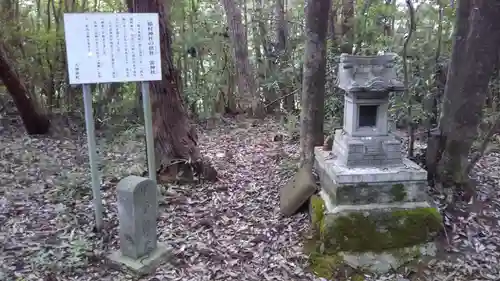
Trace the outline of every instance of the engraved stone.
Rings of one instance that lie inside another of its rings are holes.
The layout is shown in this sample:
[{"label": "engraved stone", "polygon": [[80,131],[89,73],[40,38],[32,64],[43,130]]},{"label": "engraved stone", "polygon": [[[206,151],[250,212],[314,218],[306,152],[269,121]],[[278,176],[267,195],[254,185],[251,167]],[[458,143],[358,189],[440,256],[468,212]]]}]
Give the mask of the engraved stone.
[{"label": "engraved stone", "polygon": [[157,231],[156,220],[158,212],[157,191],[155,183],[151,180],[146,178],[135,176],[130,176],[121,180],[117,186],[117,198],[119,225],[119,230],[120,250],[111,254],[110,259],[113,264],[123,267],[141,275],[149,273],[155,269],[167,256],[168,250],[166,246],[157,242]]},{"label": "engraved stone", "polygon": [[136,259],[150,253],[156,246],[156,226],[157,208],[156,187],[153,181],[145,178],[134,176],[129,176],[118,183],[117,191],[118,207],[118,214],[120,225],[120,231],[119,231],[121,251],[123,255]]}]

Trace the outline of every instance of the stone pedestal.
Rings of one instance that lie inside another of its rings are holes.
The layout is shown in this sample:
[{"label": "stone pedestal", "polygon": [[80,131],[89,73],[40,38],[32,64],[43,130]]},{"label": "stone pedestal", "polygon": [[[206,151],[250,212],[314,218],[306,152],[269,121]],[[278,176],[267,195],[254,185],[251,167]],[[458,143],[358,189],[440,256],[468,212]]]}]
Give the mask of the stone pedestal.
[{"label": "stone pedestal", "polygon": [[340,129],[335,131],[333,147],[333,157],[337,158],[340,164],[344,165],[347,167],[369,167],[392,166],[402,165],[403,161],[401,149],[401,142],[392,135],[376,136],[356,136],[348,135],[344,130]]},{"label": "stone pedestal", "polygon": [[425,255],[435,254],[435,247],[432,242],[442,228],[442,220],[438,210],[428,203],[426,191],[427,181],[427,172],[410,160],[402,158],[402,164],[383,167],[347,167],[330,151],[324,151],[322,147],[316,147],[315,152],[315,168],[320,177],[321,191],[310,200],[313,225],[323,248],[324,254],[341,258],[343,262],[353,267],[378,273],[384,273]]},{"label": "stone pedestal", "polygon": [[427,185],[427,172],[410,160],[402,158],[401,165],[364,167],[351,168],[342,164],[333,152],[324,151],[322,147],[315,147],[315,168],[319,176],[322,191],[329,196],[328,200],[334,206],[339,207],[347,205],[352,206],[377,207],[370,204],[394,204],[399,205],[406,202],[416,203],[417,202],[427,202],[427,195],[425,189]]},{"label": "stone pedestal", "polygon": [[435,250],[432,241],[442,229],[442,219],[437,209],[430,205],[426,192],[427,182],[427,172],[415,163],[402,156],[401,143],[388,130],[388,116],[389,91],[403,91],[392,67],[392,55],[365,57],[342,55],[339,72],[339,86],[346,91],[346,98],[343,128],[335,131],[332,151],[324,151],[322,147],[315,147],[315,167],[320,179],[321,191],[310,199],[311,205],[312,223],[315,230],[315,238],[319,242],[321,255],[331,257],[355,267],[380,273],[396,268],[420,255],[434,254]]}]

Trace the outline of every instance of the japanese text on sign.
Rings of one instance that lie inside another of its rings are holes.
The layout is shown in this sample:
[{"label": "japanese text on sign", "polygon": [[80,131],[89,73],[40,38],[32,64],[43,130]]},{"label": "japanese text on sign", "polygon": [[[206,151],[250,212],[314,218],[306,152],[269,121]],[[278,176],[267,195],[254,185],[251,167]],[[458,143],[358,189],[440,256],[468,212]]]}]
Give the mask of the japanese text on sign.
[{"label": "japanese text on sign", "polygon": [[136,14],[126,13],[72,13],[64,15],[66,45],[68,69],[70,84],[81,84],[161,80],[161,66],[158,15],[143,13]]}]

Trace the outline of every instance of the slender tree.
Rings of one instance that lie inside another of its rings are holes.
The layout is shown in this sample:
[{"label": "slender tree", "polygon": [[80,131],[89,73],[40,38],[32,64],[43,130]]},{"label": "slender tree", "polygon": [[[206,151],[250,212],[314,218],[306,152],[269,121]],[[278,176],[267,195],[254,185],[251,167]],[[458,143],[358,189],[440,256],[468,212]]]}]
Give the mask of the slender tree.
[{"label": "slender tree", "polygon": [[[341,29],[342,37],[341,52],[351,54],[353,51],[353,46],[355,38],[354,30],[353,26],[355,17],[354,18],[354,14],[355,0],[342,0],[342,20]],[[365,4],[369,4],[371,2],[366,0]]]},{"label": "slender tree", "polygon": [[306,33],[306,41],[304,59],[303,81],[302,86],[302,101],[300,136],[301,158],[301,165],[312,164],[314,157],[314,145],[322,145],[323,131],[324,105],[324,97],[326,77],[326,41],[328,17],[331,4],[331,0],[309,0],[306,4],[306,23],[305,27]]},{"label": "slender tree", "polygon": [[[279,66],[283,73],[287,73],[284,71],[290,64],[290,48],[288,42],[288,37],[289,32],[288,27],[288,23],[286,17],[285,0],[275,0],[275,6],[274,8],[276,25],[275,26],[276,43],[279,60]],[[286,75],[284,79],[280,83],[279,87],[281,92],[281,97],[283,100],[283,106],[286,111],[292,113],[295,109],[295,100],[292,91],[290,75]]]}]

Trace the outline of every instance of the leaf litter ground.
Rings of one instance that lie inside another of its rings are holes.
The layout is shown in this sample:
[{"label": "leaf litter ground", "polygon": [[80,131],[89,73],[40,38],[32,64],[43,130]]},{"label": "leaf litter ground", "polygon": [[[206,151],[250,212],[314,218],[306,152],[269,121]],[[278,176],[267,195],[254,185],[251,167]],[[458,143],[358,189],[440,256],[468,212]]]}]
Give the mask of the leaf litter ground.
[{"label": "leaf litter ground", "polygon": [[[217,183],[193,185],[171,185],[162,187],[161,215],[158,221],[159,241],[168,243],[173,249],[171,262],[158,269],[156,274],[142,279],[151,281],[166,280],[322,280],[307,271],[307,258],[302,250],[303,238],[310,227],[306,214],[298,214],[290,218],[283,218],[279,212],[279,189],[292,176],[297,157],[298,147],[286,137],[283,141],[273,141],[275,134],[287,135],[278,124],[269,120],[265,122],[227,122],[212,130],[204,130],[200,137],[200,146],[204,155],[212,160],[222,179]],[[110,140],[103,135],[98,136],[103,201],[105,208],[105,230],[99,234],[93,232],[93,216],[86,142],[86,138],[79,125],[70,135],[67,131],[55,132],[51,137],[28,137],[21,131],[14,131],[18,124],[0,124],[0,280],[135,280],[132,276],[110,269],[106,264],[106,255],[112,250],[118,249],[118,226],[115,187],[118,180],[130,174],[140,175],[145,169],[145,154],[141,129],[134,127],[122,131]],[[498,246],[500,242],[498,186],[500,167],[497,154],[491,153],[479,163],[475,173],[479,182],[478,195],[473,199],[483,204],[464,202],[453,209],[447,208],[441,192],[434,192],[434,197],[446,216],[448,243],[444,243],[442,259],[433,260],[428,267],[411,276],[413,269],[408,268],[403,272],[379,276],[367,276],[367,280],[499,280]]]}]

